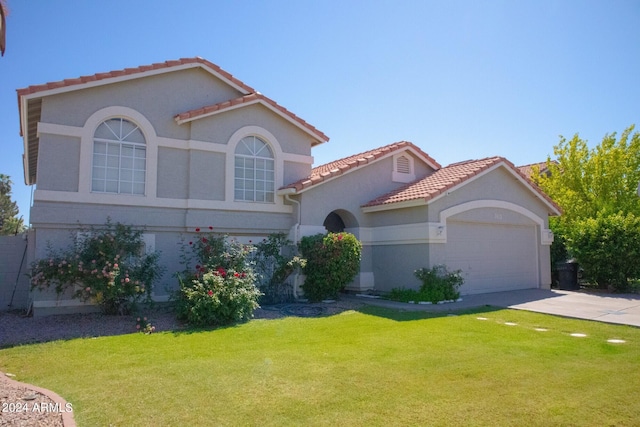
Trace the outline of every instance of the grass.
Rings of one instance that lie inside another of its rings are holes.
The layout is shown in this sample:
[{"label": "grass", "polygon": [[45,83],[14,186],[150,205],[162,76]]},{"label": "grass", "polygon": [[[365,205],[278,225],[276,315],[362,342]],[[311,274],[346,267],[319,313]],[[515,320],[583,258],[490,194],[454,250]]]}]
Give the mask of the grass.
[{"label": "grass", "polygon": [[[166,332],[52,342],[0,350],[0,369],[17,374],[17,379],[54,390],[73,404],[74,414],[79,426],[261,425],[265,426],[298,425],[492,425],[586,425],[637,425],[640,414],[640,329],[512,310],[490,310],[470,312],[453,317],[429,317],[426,313],[402,312],[370,307],[325,318],[292,318],[252,321],[243,325],[211,331]],[[613,338],[626,340],[622,345],[606,342]],[[586,337],[572,337],[571,333],[584,333]]]}]

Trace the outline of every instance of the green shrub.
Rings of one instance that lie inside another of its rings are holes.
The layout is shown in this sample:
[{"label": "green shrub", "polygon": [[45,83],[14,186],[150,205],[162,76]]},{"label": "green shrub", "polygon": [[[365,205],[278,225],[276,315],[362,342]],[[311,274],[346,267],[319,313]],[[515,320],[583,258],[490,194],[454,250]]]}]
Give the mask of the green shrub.
[{"label": "green shrub", "polygon": [[261,293],[254,283],[255,279],[252,272],[238,272],[221,268],[215,271],[208,271],[187,283],[180,280],[180,295],[176,306],[178,318],[185,321],[194,326],[216,326],[227,325],[248,320],[252,317],[255,309],[259,307],[258,300]]},{"label": "green shrub", "polygon": [[53,287],[58,295],[69,289],[73,289],[73,298],[94,302],[99,305],[102,311],[107,314],[126,314],[133,310],[139,301],[151,302],[151,294],[154,283],[161,277],[163,270],[158,264],[159,253],[144,253],[143,231],[135,229],[131,226],[118,223],[114,225],[108,220],[103,229],[85,229],[77,236],[73,236],[74,244],[66,250],[56,251],[49,247],[47,257],[32,263],[31,276],[32,289],[47,289]]},{"label": "green shrub", "polygon": [[428,300],[423,298],[419,291],[413,289],[399,288],[393,288],[386,297],[391,300],[395,301],[404,302],[413,302],[426,301]]},{"label": "green shrub", "polygon": [[616,291],[623,292],[629,291],[635,279],[640,279],[640,218],[631,213],[625,215],[620,213],[612,215],[601,214],[594,218],[590,218],[578,221],[577,226],[573,228],[568,240],[573,254],[583,270],[583,278],[603,288],[609,287]]},{"label": "green shrub", "polygon": [[423,268],[415,271],[414,274],[422,283],[420,289],[420,293],[425,296],[425,301],[430,301],[433,303],[450,300],[456,300],[461,296],[458,290],[465,281],[461,274],[461,270],[449,272],[445,265],[437,265],[429,269]]},{"label": "green shrub", "polygon": [[247,320],[252,317],[255,309],[259,307],[258,300],[262,294],[256,285],[256,278],[249,257],[255,248],[251,245],[244,245],[226,236],[213,233],[213,228],[209,226],[209,232],[203,233],[197,227],[195,236],[187,243],[183,241],[181,261],[185,269],[178,274],[179,288],[172,297],[175,302],[176,313],[178,318],[194,326],[215,326],[226,325]]},{"label": "green shrub", "polygon": [[270,235],[261,242],[256,245],[256,250],[252,259],[253,260],[259,288],[263,294],[261,301],[267,304],[273,304],[287,302],[293,301],[293,285],[286,283],[287,278],[297,269],[302,268],[306,265],[306,260],[297,256],[293,255],[292,246],[293,244],[284,233],[276,233]]},{"label": "green shrub", "polygon": [[303,256],[307,261],[303,271],[306,277],[302,288],[306,297],[312,302],[320,301],[330,298],[336,298],[340,290],[354,279],[359,272],[361,256],[362,245],[353,234],[343,232],[337,233],[319,234],[302,238],[299,247]]},{"label": "green shrub", "polygon": [[420,301],[431,302],[435,304],[442,301],[456,301],[460,296],[458,289],[465,282],[461,274],[461,270],[450,271],[443,265],[437,265],[429,269],[423,268],[415,271],[414,275],[423,283],[418,290],[399,288],[394,289],[389,293],[388,298],[397,301],[407,302],[412,301],[418,302]]}]

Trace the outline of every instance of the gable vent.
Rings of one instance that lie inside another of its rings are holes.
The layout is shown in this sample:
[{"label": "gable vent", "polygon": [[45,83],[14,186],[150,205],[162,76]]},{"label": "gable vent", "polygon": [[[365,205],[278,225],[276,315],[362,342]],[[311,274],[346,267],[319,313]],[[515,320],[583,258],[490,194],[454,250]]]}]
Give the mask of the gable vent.
[{"label": "gable vent", "polygon": [[404,156],[400,156],[397,160],[396,165],[396,171],[399,173],[406,174],[410,174],[411,172],[410,167],[410,163],[408,158]]}]

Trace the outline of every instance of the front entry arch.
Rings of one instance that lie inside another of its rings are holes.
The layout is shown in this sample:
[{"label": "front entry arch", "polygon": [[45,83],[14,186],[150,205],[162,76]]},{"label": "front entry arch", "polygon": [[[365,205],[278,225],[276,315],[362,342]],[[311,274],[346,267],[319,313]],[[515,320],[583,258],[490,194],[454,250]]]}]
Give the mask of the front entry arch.
[{"label": "front entry arch", "polygon": [[329,213],[325,219],[323,225],[328,232],[339,233],[349,229],[353,230],[358,228],[358,222],[354,215],[349,212],[345,210],[339,209],[340,210],[335,210]]}]

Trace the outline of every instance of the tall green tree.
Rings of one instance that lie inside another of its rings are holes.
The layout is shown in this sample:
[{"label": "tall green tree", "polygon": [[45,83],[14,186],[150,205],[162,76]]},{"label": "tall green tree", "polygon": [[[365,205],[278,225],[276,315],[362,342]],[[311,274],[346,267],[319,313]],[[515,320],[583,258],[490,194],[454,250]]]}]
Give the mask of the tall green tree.
[{"label": "tall green tree", "polygon": [[640,279],[640,268],[622,268],[631,265],[640,265],[640,198],[637,193],[640,180],[640,135],[631,125],[617,138],[615,133],[606,135],[600,144],[591,150],[577,134],[570,140],[561,137],[560,143],[554,147],[555,161],[547,160],[548,174],[539,175],[535,170],[532,179],[563,208],[563,215],[549,221],[556,237],[552,250],[552,261],[559,261],[568,257],[575,257],[584,269],[586,279],[603,287],[612,287],[618,290],[627,290],[632,280]]},{"label": "tall green tree", "polygon": [[0,235],[14,235],[25,230],[23,219],[17,217],[19,212],[17,203],[11,200],[11,188],[12,182],[8,175],[0,174]]},{"label": "tall green tree", "polygon": [[620,212],[629,213],[640,216],[640,200],[637,194],[638,183],[640,182],[640,134],[631,126],[623,132],[618,140],[615,133],[606,135],[600,144],[593,149],[589,149],[586,142],[576,135],[569,141],[561,137],[560,143],[554,147],[556,162],[552,162],[550,157],[547,162],[549,173],[541,176],[534,174],[534,180],[563,208],[563,214],[559,221],[568,224],[580,219],[593,218],[598,215],[608,215]]}]

